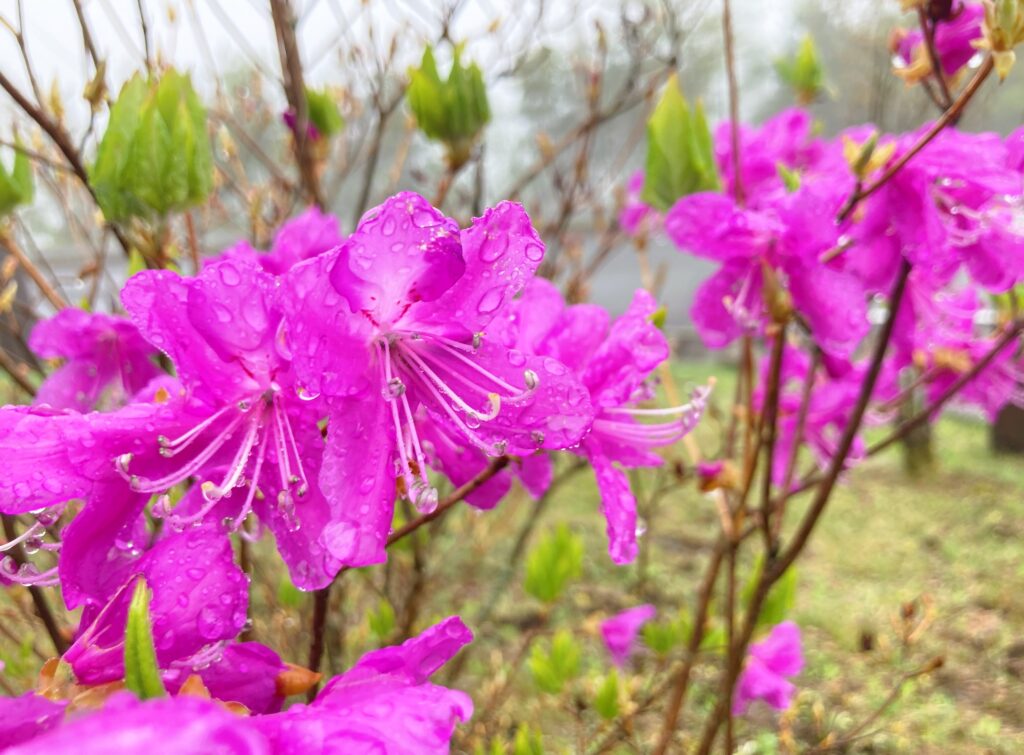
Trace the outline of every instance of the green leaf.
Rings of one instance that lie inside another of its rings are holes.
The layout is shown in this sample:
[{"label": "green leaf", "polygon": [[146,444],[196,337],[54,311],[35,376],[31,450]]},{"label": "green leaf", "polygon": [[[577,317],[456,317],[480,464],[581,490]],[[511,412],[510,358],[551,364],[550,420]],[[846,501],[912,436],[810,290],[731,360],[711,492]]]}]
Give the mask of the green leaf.
[{"label": "green leaf", "polygon": [[609,721],[615,719],[620,713],[619,698],[619,687],[617,671],[613,669],[603,681],[596,694],[594,701],[594,708],[602,718]]},{"label": "green leaf", "polygon": [[816,46],[811,35],[805,36],[795,54],[789,58],[781,58],[775,61],[775,68],[781,80],[794,90],[800,103],[805,105],[810,103],[816,99],[825,87],[825,77]]},{"label": "green leaf", "polygon": [[558,630],[549,643],[538,643],[533,646],[527,663],[538,689],[551,694],[559,694],[567,682],[571,681],[579,672],[581,649],[569,630]]},{"label": "green leaf", "polygon": [[664,657],[681,645],[689,638],[691,629],[689,617],[685,611],[681,611],[677,617],[659,621],[648,621],[641,630],[641,638],[646,646],[658,655]]},{"label": "green leaf", "polygon": [[419,128],[430,139],[441,142],[447,146],[451,164],[460,164],[468,158],[471,149],[485,125],[490,121],[491,113],[481,70],[475,63],[465,66],[461,62],[462,45],[458,45],[454,50],[452,67],[446,80],[442,80],[437,69],[432,46],[425,47],[419,68],[410,69],[410,82],[407,92],[407,101]]},{"label": "green leaf", "polygon": [[394,610],[390,602],[385,599],[381,599],[378,604],[377,609],[369,614],[369,623],[371,631],[380,641],[386,641],[394,630],[396,623],[396,619]]},{"label": "green leaf", "polygon": [[124,648],[125,686],[142,700],[166,696],[166,690],[161,679],[154,646],[149,608],[150,600],[150,591],[144,579],[140,576],[136,581],[128,612]]},{"label": "green leaf", "polygon": [[571,532],[565,524],[560,524],[555,530],[546,534],[527,556],[526,565],[525,589],[528,594],[545,603],[553,603],[559,598],[570,580],[578,577],[582,570],[583,547],[582,539]]},{"label": "green leaf", "polygon": [[[757,619],[757,626],[773,626],[785,620],[795,604],[797,585],[797,576],[795,568],[791,566],[775,583],[771,588],[762,606],[761,611]],[[750,578],[745,585],[742,594],[745,603],[749,607],[763,568],[763,557],[760,557]]]},{"label": "green leaf", "polygon": [[792,193],[798,190],[801,184],[801,175],[799,170],[791,170],[783,163],[780,160],[776,165],[777,173],[782,180],[787,192]]},{"label": "green leaf", "polygon": [[327,90],[318,91],[307,88],[305,93],[309,120],[324,137],[329,137],[341,132],[344,127],[345,123],[337,104],[331,95]]},{"label": "green leaf", "polygon": [[[27,155],[19,150],[15,150],[13,165],[9,174],[4,166],[0,163],[0,218],[4,217],[20,205],[27,204],[32,201],[34,194],[34,183],[32,169]],[[16,142],[19,147],[21,142]]]},{"label": "green leaf", "polygon": [[109,121],[99,146],[96,161],[90,172],[90,179],[102,211],[109,221],[120,222],[135,218],[165,217],[169,213],[201,204],[213,188],[213,156],[207,132],[206,112],[192,87],[189,77],[169,69],[157,80],[137,74],[125,84],[111,110]]},{"label": "green leaf", "polygon": [[282,575],[278,584],[277,593],[277,600],[279,604],[287,608],[296,609],[301,607],[305,601],[307,594],[297,588],[292,581],[287,573]]},{"label": "green leaf", "polygon": [[648,317],[649,321],[658,329],[663,329],[667,318],[667,308],[665,305],[661,305]]},{"label": "green leaf", "polygon": [[645,167],[645,180],[641,195],[641,200],[663,212],[671,208],[679,198],[696,192],[718,190],[721,185],[715,164],[712,141],[703,107],[699,101],[692,110],[684,97],[674,74],[669,80],[647,124],[647,153]]},{"label": "green leaf", "polygon": [[513,744],[513,755],[544,755],[544,751],[542,737],[540,731],[534,731],[528,724],[521,724],[517,729]]}]

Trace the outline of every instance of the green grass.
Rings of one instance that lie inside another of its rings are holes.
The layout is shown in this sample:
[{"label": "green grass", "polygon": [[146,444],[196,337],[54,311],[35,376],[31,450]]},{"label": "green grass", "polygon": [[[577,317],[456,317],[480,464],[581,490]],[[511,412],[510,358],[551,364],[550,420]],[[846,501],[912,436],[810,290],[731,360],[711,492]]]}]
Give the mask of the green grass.
[{"label": "green grass", "polygon": [[[737,723],[737,740],[743,752],[784,752],[788,741],[798,751],[832,733],[839,738],[878,708],[904,675],[941,655],[943,668],[903,686],[901,695],[849,750],[856,752],[1023,752],[1024,736],[1024,457],[994,456],[988,449],[986,426],[974,420],[947,415],[935,429],[936,466],[913,480],[904,474],[898,446],[856,468],[841,484],[798,567],[798,593],[792,617],[803,627],[808,666],[797,682],[801,690],[794,708],[781,717],[761,708]],[[537,515],[536,506],[518,490],[493,513],[459,507],[421,540],[424,563],[422,598],[412,625],[417,630],[444,616],[459,612],[478,636],[455,685],[471,693],[480,715],[497,696],[503,700],[486,726],[479,720],[463,730],[465,747],[496,737],[507,741],[523,721],[543,730],[547,752],[574,752],[603,729],[589,706],[609,667],[598,634],[599,621],[612,612],[644,602],[654,602],[665,617],[690,604],[718,524],[711,502],[689,480],[672,485],[677,465],[633,476],[647,525],[640,560],[620,569],[609,563],[596,488],[587,470],[560,487],[537,523],[532,541],[559,522],[566,522],[586,542],[583,573],[548,615],[523,592],[521,561],[507,587],[495,590],[514,540],[527,520]],[[327,670],[340,671],[370,647],[400,639],[398,631],[382,639],[371,631],[369,616],[386,599],[394,605],[399,628],[407,610],[414,572],[412,548],[408,543],[394,552],[388,566],[347,574],[334,594]],[[282,571],[269,542],[258,547],[253,595],[254,637],[276,647],[288,661],[304,661],[310,597],[282,587]],[[518,656],[524,654],[524,632],[544,633],[567,627],[584,647],[583,671],[571,691],[557,698],[538,693]],[[11,591],[0,610],[6,626],[29,643],[20,652],[10,638],[0,637],[0,657],[8,662],[7,683],[15,689],[24,689],[39,666],[30,644],[45,652],[45,642],[20,615],[28,610],[23,591]],[[681,736],[685,743],[698,736],[716,672],[712,653],[698,668]],[[703,448],[713,450],[732,396],[734,379],[723,369],[716,390],[713,408],[697,435]],[[638,698],[664,667],[648,653],[640,653],[621,681],[624,703]],[[620,745],[618,752],[646,751],[660,721],[658,715],[640,715],[631,742]],[[704,382],[714,367],[679,365],[675,376],[684,387]],[[492,595],[498,600],[492,619],[481,625],[475,621]],[[786,523],[795,522],[807,497],[792,506]],[[752,562],[743,560],[744,579]]]}]

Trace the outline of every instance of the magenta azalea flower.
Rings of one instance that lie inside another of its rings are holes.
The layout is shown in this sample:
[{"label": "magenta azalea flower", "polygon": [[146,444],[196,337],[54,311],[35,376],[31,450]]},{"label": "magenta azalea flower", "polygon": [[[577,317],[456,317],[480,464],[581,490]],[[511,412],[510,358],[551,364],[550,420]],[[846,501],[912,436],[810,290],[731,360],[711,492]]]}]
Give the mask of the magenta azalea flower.
[{"label": "magenta azalea flower", "polygon": [[75,308],[67,308],[35,326],[29,340],[30,348],[42,359],[63,359],[65,363],[49,375],[39,388],[35,403],[49,405],[57,409],[73,409],[84,413],[101,405],[106,408],[119,406],[127,401],[162,373],[153,360],[157,352],[139,333],[133,324],[125,318],[98,313],[91,313]]},{"label": "magenta azalea flower", "polygon": [[80,683],[95,684],[121,679],[123,675],[124,637],[129,604],[137,575],[144,576],[153,593],[151,610],[154,643],[160,668],[171,668],[172,663],[186,662],[206,647],[236,637],[245,624],[248,599],[248,580],[234,561],[230,540],[224,534],[206,527],[167,535],[138,557],[130,566],[123,582],[112,586],[105,605],[95,603],[86,608],[78,636],[65,656]]},{"label": "magenta azalea flower", "polygon": [[645,623],[653,618],[658,613],[654,605],[645,604],[621,612],[600,623],[602,637],[615,665],[620,667],[624,666],[635,648],[637,636]]},{"label": "magenta azalea flower", "polygon": [[[886,290],[902,255],[914,265],[917,277],[937,289],[951,282],[959,270],[965,268],[975,282],[991,292],[1003,292],[1024,278],[1024,228],[1019,215],[1024,203],[1024,189],[1020,172],[1007,165],[1012,161],[1006,144],[994,134],[968,134],[949,129],[938,136],[884,186],[864,202],[849,230],[855,245],[840,258],[847,269],[861,277],[871,290]],[[918,136],[915,132],[897,140],[896,156],[908,149]]]},{"label": "magenta azalea flower", "polygon": [[[815,137],[812,119],[808,111],[798,108],[789,108],[772,117],[759,127],[740,124],[739,130],[741,159],[740,164],[743,189],[754,207],[762,200],[784,192],[785,188],[780,173],[780,166],[794,172],[802,172],[816,165],[826,154],[825,142]],[[724,193],[734,196],[735,188],[734,172],[735,164],[732,155],[731,123],[725,120],[716,128],[714,136],[715,158],[724,186]]]},{"label": "magenta azalea flower", "polygon": [[36,737],[59,724],[64,714],[66,703],[52,701],[32,692],[16,697],[0,697],[0,751],[9,752],[11,748]]},{"label": "magenta azalea flower", "polygon": [[[289,108],[282,112],[282,121],[293,134],[296,133],[297,125],[297,117],[293,109]],[[308,138],[314,141],[318,140],[321,135],[319,130],[311,120],[308,120],[306,126]]]},{"label": "magenta azalea flower", "polygon": [[800,629],[795,623],[787,621],[776,625],[764,640],[750,645],[746,662],[738,680],[733,703],[733,715],[743,715],[752,702],[760,699],[779,711],[789,707],[796,689],[788,679],[799,674],[804,666]]},{"label": "magenta azalea flower", "polygon": [[164,684],[170,693],[176,694],[191,675],[198,675],[213,699],[242,704],[253,714],[277,713],[281,710],[284,700],[279,689],[278,678],[288,667],[276,652],[259,642],[232,642],[226,646],[214,645],[190,658],[180,660],[171,664],[171,668],[162,672]]},{"label": "magenta azalea flower", "polygon": [[487,330],[498,311],[523,287],[543,258],[543,246],[520,205],[501,203],[463,231],[416,194],[402,193],[369,211],[339,249],[295,267],[285,277],[279,293],[286,316],[286,342],[301,392],[327,400],[329,428],[320,486],[327,497],[340,505],[328,528],[328,548],[335,558],[353,566],[383,561],[396,490],[425,512],[437,505],[437,492],[428,477],[421,427],[423,414],[487,455],[528,454],[540,448],[564,448],[579,442],[593,418],[586,391],[561,362],[505,347],[488,337]]},{"label": "magenta azalea flower", "polygon": [[[182,753],[189,755],[216,751],[235,755],[273,753],[281,755],[316,752],[447,753],[455,725],[470,718],[474,706],[466,694],[430,683],[428,678],[473,637],[458,617],[451,617],[401,645],[368,652],[352,668],[329,682],[310,705],[297,704],[280,713],[265,713],[251,707],[252,716],[239,716],[213,701],[187,695],[140,701],[127,692],[113,695],[98,712],[82,712],[61,722],[62,705],[29,697],[12,700],[0,698],[0,709],[4,714],[0,727],[1,744],[17,745],[4,753],[69,752],[90,754],[145,751]],[[245,677],[265,674],[268,666],[262,659],[246,669],[249,660],[232,659],[232,677],[239,685],[252,684]],[[207,673],[202,677],[211,690]]]},{"label": "magenta azalea flower", "polygon": [[[142,271],[127,282],[121,295],[125,306],[143,334],[171,357],[191,406],[176,417],[178,428],[161,427],[153,421],[133,428],[133,445],[119,451],[118,466],[134,491],[158,495],[193,477],[204,479],[199,489],[206,504],[185,515],[159,507],[177,527],[213,516],[218,505],[237,490],[248,489],[238,503],[231,504],[236,527],[253,511],[270,527],[297,586],[313,590],[327,584],[342,564],[328,546],[324,530],[336,517],[337,500],[327,500],[316,483],[324,444],[317,422],[322,414],[318,406],[298,396],[289,361],[278,343],[280,316],[272,303],[276,285],[273,275],[243,260],[228,259],[206,266],[196,278],[185,278],[168,271]],[[126,429],[122,417],[97,418],[91,440],[100,448],[116,449],[113,439]]]},{"label": "magenta azalea flower", "polygon": [[[703,411],[707,389],[698,389],[691,404],[665,409],[637,409],[635,403],[652,398],[651,372],[668,357],[668,344],[663,334],[650,320],[657,306],[648,292],[639,289],[625,314],[610,324],[606,311],[590,304],[567,306],[556,288],[545,280],[532,281],[521,298],[512,303],[503,321],[495,324],[497,336],[508,345],[557,360],[575,373],[588,392],[596,415],[590,432],[573,452],[588,460],[596,476],[608,533],[610,558],[617,564],[631,563],[637,552],[636,502],[623,468],[661,465],[663,459],[652,450],[678,441],[696,425]],[[664,417],[667,421],[649,424],[640,420]]]},{"label": "magenta azalea flower", "polygon": [[[953,2],[948,17],[937,20],[934,27],[935,50],[944,76],[953,77],[979,52],[974,43],[983,37],[984,5],[980,2]],[[931,61],[920,27],[909,31],[897,31],[893,45],[898,74],[913,84],[933,73]]]},{"label": "magenta azalea flower", "polygon": [[792,194],[782,194],[759,210],[739,208],[730,198],[718,193],[697,193],[681,199],[666,215],[666,231],[677,247],[723,264],[719,270],[699,288],[690,313],[702,339],[709,348],[722,348],[744,333],[758,332],[766,320],[770,303],[766,301],[766,275],[773,275],[788,292],[795,309],[804,317],[818,345],[828,353],[848,358],[869,329],[864,285],[853,274],[843,271],[838,264],[822,262],[820,256],[839,245],[840,231],[833,220],[844,197],[839,186],[813,182]]},{"label": "magenta azalea flower", "polygon": [[266,739],[242,718],[213,701],[192,697],[163,698],[140,701],[131,693],[123,692],[111,697],[99,711],[68,718],[66,722],[13,748],[4,751],[6,755],[28,755],[41,752],[64,754],[109,755],[113,753],[172,752],[178,755],[202,755],[212,751],[229,755],[269,755],[272,751]]},{"label": "magenta azalea flower", "polygon": [[209,265],[225,259],[239,259],[259,265],[267,272],[276,275],[282,275],[301,261],[312,258],[341,244],[343,239],[339,229],[338,219],[333,215],[324,213],[315,207],[311,207],[303,213],[283,224],[277,232],[270,249],[264,252],[256,249],[247,241],[240,241],[204,264]]},{"label": "magenta azalea flower", "polygon": [[645,234],[655,229],[662,221],[661,215],[653,208],[640,199],[644,184],[645,173],[641,170],[633,173],[627,183],[626,188],[626,199],[622,210],[619,216],[619,224],[626,233],[632,236]]},{"label": "magenta azalea flower", "polygon": [[457,723],[467,721],[473,713],[472,702],[467,694],[429,683],[428,678],[472,639],[472,634],[458,617],[451,617],[399,646],[383,648],[366,654],[349,670],[329,682],[310,705],[294,705],[283,713],[251,719],[252,723],[271,743],[273,752],[283,755],[300,755],[313,752],[359,752],[443,754],[449,752],[449,743]]}]

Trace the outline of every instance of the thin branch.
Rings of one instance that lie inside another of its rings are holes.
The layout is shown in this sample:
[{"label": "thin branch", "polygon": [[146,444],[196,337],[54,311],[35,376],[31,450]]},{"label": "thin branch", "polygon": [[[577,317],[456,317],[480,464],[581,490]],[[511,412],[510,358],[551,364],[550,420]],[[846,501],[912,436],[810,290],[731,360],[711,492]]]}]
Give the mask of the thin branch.
[{"label": "thin branch", "polygon": [[722,536],[708,564],[696,602],[694,618],[683,665],[675,676],[671,697],[665,713],[658,742],[653,751],[655,755],[664,755],[667,751],[676,728],[686,695],[693,666],[704,637],[704,630],[720,566],[728,545],[728,539]]},{"label": "thin branch", "polygon": [[[763,571],[750,601],[736,648],[736,658],[732,667],[726,671],[732,681],[738,677],[739,667],[756,627],[757,619],[772,586],[792,564],[803,550],[826,507],[851,450],[876,385],[893,332],[911,268],[910,264],[903,259],[889,301],[889,315],[877,339],[859,395],[832,459],[829,469],[818,487],[814,498],[791,542],[774,561],[768,563]],[[730,713],[722,697],[709,718],[697,752],[702,755],[710,753],[719,728]]]},{"label": "thin branch", "polygon": [[859,202],[878,191],[915,156],[923,149],[943,130],[957,121],[967,104],[990,74],[994,68],[993,57],[989,55],[956,100],[914,144],[886,169],[880,177],[866,187],[859,186],[851,195],[838,216],[838,220],[842,221],[849,217]]},{"label": "thin branch", "polygon": [[8,354],[6,350],[0,347],[0,369],[3,369],[14,382],[30,397],[34,397],[37,393],[35,386],[24,377],[21,370],[21,366]]},{"label": "thin branch", "polygon": [[784,324],[776,334],[771,354],[762,428],[762,443],[765,450],[765,471],[762,478],[761,527],[764,536],[766,552],[770,559],[777,548],[771,524],[772,499],[771,495],[774,458],[777,439],[778,414],[780,401],[781,377],[786,335],[786,328]]},{"label": "thin branch", "polygon": [[153,69],[153,60],[150,37],[147,21],[143,6],[143,0],[137,0],[137,6],[142,37],[143,39],[145,64],[147,71],[151,73]]},{"label": "thin branch", "polygon": [[0,228],[0,245],[11,254],[57,311],[67,308],[67,303],[54,288],[42,273],[28,257],[15,240],[11,234]]},{"label": "thin branch", "polygon": [[100,70],[101,62],[82,8],[81,0],[72,0],[73,5],[78,19],[83,41],[83,45],[90,57],[96,70]]},{"label": "thin branch", "polygon": [[936,48],[935,39],[935,24],[929,20],[926,7],[923,3],[918,8],[919,23],[925,43],[933,75],[937,82],[942,96],[938,101],[940,108],[944,110],[949,109],[954,101],[941,65],[941,61]]},{"label": "thin branch", "polygon": [[728,92],[730,119],[730,133],[733,169],[733,191],[737,204],[743,205],[745,201],[745,194],[742,180],[739,129],[739,93],[735,66],[734,45],[732,23],[731,5],[730,0],[723,0],[722,24],[725,58],[728,86]]},{"label": "thin branch", "polygon": [[[44,592],[38,585],[28,585],[27,587],[38,615],[44,626],[58,655],[62,655],[68,649],[68,644],[61,631]],[[1,516],[4,534],[8,542],[13,541],[17,535],[14,517],[6,514]],[[25,561],[21,544],[19,544],[6,553],[11,558],[21,566]]]},{"label": "thin branch", "polygon": [[927,407],[898,425],[890,435],[870,446],[865,453],[869,456],[874,455],[902,439],[916,428],[928,422],[936,412],[958,394],[966,385],[977,377],[1024,329],[1024,320],[1017,320],[997,340],[991,349],[966,372],[961,375],[952,383]]},{"label": "thin branch", "polygon": [[[99,205],[94,189],[90,183],[86,168],[78,150],[71,141],[70,136],[61,124],[40,108],[35,105],[0,71],[0,88],[4,89],[19,108],[47,134],[67,160],[72,170],[98,206]],[[110,227],[126,255],[130,254],[131,245],[118,227],[110,223]]]},{"label": "thin branch", "polygon": [[290,107],[295,116],[295,126],[293,132],[293,144],[302,184],[308,201],[323,209],[325,205],[321,190],[308,127],[308,112],[302,64],[295,31],[296,19],[291,3],[287,0],[271,0],[270,4],[284,80],[284,90]]},{"label": "thin branch", "polygon": [[[328,607],[332,583],[314,593],[314,604],[311,625],[312,629],[307,668],[314,672],[318,672],[321,666],[325,645],[326,626],[328,613]],[[316,696],[319,686],[314,684],[307,693],[308,700],[312,701]]]},{"label": "thin branch", "polygon": [[902,676],[886,698],[869,716],[856,726],[841,739],[833,742],[824,742],[808,750],[807,753],[819,753],[846,749],[849,745],[862,736],[865,731],[884,714],[893,703],[897,701],[905,685],[912,680],[932,673],[943,666],[945,660],[941,657],[936,657],[921,667]]}]

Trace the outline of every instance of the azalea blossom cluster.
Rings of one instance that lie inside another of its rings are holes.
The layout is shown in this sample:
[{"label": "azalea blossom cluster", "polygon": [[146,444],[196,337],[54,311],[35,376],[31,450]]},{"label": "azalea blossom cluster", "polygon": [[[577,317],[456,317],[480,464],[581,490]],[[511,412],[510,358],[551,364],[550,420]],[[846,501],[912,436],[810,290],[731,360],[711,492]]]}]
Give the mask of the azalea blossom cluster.
[{"label": "azalea blossom cluster", "polygon": [[[237,640],[247,621],[248,579],[234,561],[230,535],[253,539],[270,532],[296,586],[310,591],[328,586],[341,569],[384,562],[398,496],[428,515],[438,506],[440,474],[457,486],[482,475],[494,458],[509,459],[508,467],[481,479],[466,499],[481,510],[497,506],[517,476],[534,497],[552,482],[552,450],[586,457],[597,474],[613,562],[626,563],[636,557],[637,508],[623,468],[661,464],[653,449],[676,442],[697,424],[707,392],[699,389],[690,404],[661,410],[637,406],[654,398],[653,370],[668,357],[668,342],[653,320],[655,301],[643,290],[617,321],[595,305],[567,305],[554,285],[533,277],[545,249],[521,206],[503,202],[463,229],[416,194],[402,193],[367,212],[352,234],[342,238],[336,219],[313,209],[282,227],[268,252],[242,242],[207,261],[194,277],[167,270],[145,270],[128,279],[120,295],[127,316],[65,310],[37,327],[30,342],[41,357],[63,360],[42,386],[35,405],[0,408],[0,441],[7,464],[0,476],[0,512],[35,522],[3,546],[0,580],[39,587],[58,585],[68,609],[83,609],[79,630],[61,661],[70,672],[77,697],[124,678],[124,637],[132,586],[142,577],[152,588],[152,631],[159,669],[170,692],[199,688],[204,696],[242,705],[253,714],[277,714],[288,668],[270,648]],[[365,707],[370,735],[386,738],[368,700],[353,704],[344,691],[352,677],[420,706],[438,719],[437,742],[472,710],[465,696],[423,684],[429,672],[414,663],[402,674],[372,655],[327,686],[311,706],[258,720],[237,737],[252,737],[253,753],[274,742],[276,727],[299,730],[345,710],[343,736],[351,736]],[[218,732],[224,715],[206,703],[111,701],[101,714],[58,730],[57,739],[103,727],[107,709],[143,728],[167,726],[178,715],[197,716]],[[436,665],[468,641],[468,631],[455,618],[394,653],[412,652],[436,635],[449,644],[423,652]],[[27,721],[50,722],[35,698],[22,701]],[[36,558],[18,562],[9,551],[19,545]],[[73,705],[74,695],[51,704]]]},{"label": "azalea blossom cluster", "polygon": [[[902,135],[880,135],[870,126],[853,127],[830,140],[816,135],[812,117],[807,111],[791,108],[756,128],[739,127],[744,203],[736,202],[729,124],[722,124],[715,135],[715,151],[725,190],[684,196],[663,217],[639,202],[637,178],[621,222],[637,234],[663,231],[680,250],[719,263],[719,269],[699,287],[691,309],[692,321],[707,348],[722,349],[745,337],[775,339],[781,324],[789,324],[781,364],[778,451],[774,459],[773,482],[784,485],[796,445],[806,444],[822,467],[828,464],[853,408],[869,361],[866,347],[875,321],[883,318],[903,265],[910,266],[889,349],[874,394],[874,422],[886,421],[911,390],[920,390],[928,401],[945,404],[946,393],[960,377],[980,368],[956,396],[962,404],[973,404],[992,420],[1004,405],[1021,400],[1019,338],[998,339],[1013,313],[999,306],[1024,279],[1024,128],[1006,137],[948,129],[940,133],[876,191],[845,212],[851,194],[901,159],[930,127]],[[762,362],[761,392],[766,383],[770,359]],[[858,438],[851,458],[863,455],[864,443]],[[802,423],[800,410],[806,394],[808,402]]]}]

